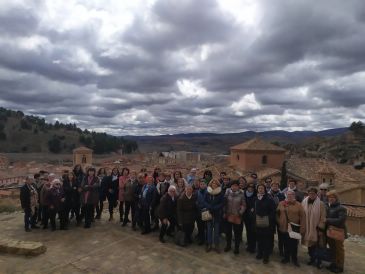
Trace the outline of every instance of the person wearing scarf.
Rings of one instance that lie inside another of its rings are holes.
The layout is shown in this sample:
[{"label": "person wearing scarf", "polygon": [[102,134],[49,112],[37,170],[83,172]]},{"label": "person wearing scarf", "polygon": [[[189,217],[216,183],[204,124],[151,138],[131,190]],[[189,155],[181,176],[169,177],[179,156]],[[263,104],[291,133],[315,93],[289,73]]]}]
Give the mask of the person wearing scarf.
[{"label": "person wearing scarf", "polygon": [[90,168],[88,169],[87,174],[84,178],[84,179],[81,186],[82,190],[82,199],[85,210],[85,223],[84,228],[89,228],[91,227],[91,223],[94,215],[94,211],[95,207],[98,202],[99,198],[98,187],[99,189],[100,183],[98,177],[96,176],[96,172],[95,168]]},{"label": "person wearing scarf", "polygon": [[233,180],[230,185],[231,185],[229,189],[225,192],[225,203],[223,211],[224,213],[224,217],[227,221],[226,226],[226,246],[224,250],[226,252],[231,251],[232,235],[232,230],[233,228],[235,241],[234,254],[239,254],[239,247],[241,240],[242,236],[242,232],[240,229],[242,221],[242,216],[246,208],[246,204],[243,191],[239,187],[239,180]]},{"label": "person wearing scarf", "polygon": [[177,202],[176,195],[176,190],[175,186],[170,186],[167,191],[162,197],[159,205],[157,214],[160,219],[162,225],[160,231],[159,239],[161,243],[165,243],[165,242],[164,238],[165,234],[172,236],[172,234],[174,231],[176,223],[177,216],[176,209]]},{"label": "person wearing scarf", "polygon": [[264,184],[257,184],[257,197],[255,201],[254,208],[255,218],[267,216],[269,222],[266,227],[258,227],[256,224],[256,232],[257,248],[258,248],[257,252],[256,259],[259,260],[263,259],[263,263],[266,264],[269,262],[269,256],[271,252],[271,240],[273,236],[274,232],[275,224],[275,203],[267,193],[266,188]]},{"label": "person wearing scarf", "polygon": [[204,207],[209,210],[212,216],[212,220],[207,221],[207,239],[206,252],[210,252],[212,249],[212,245],[214,241],[214,243],[216,252],[219,253],[221,252],[219,247],[220,237],[220,225],[223,213],[224,199],[224,194],[220,185],[219,181],[216,179],[212,179],[208,186],[206,196],[205,194]]},{"label": "person wearing scarf", "polygon": [[[326,230],[329,226],[333,226],[339,228],[344,229],[345,237],[346,239],[346,225],[347,211],[345,207],[341,205],[338,194],[336,190],[332,190],[327,193],[327,198],[328,202],[326,204]],[[342,273],[344,270],[344,262],[345,256],[344,245],[344,241],[334,239],[327,237],[328,244],[331,251],[332,259],[331,265],[326,268],[334,273]]]},{"label": "person wearing scarf", "polygon": [[243,218],[246,230],[246,236],[247,246],[246,251],[252,254],[256,252],[256,238],[255,221],[254,206],[255,208],[256,192],[255,187],[253,182],[249,182],[245,191],[244,189],[244,196],[246,203],[246,209],[243,215]]},{"label": "person wearing scarf", "polygon": [[66,229],[66,224],[67,222],[65,214],[65,194],[61,186],[61,181],[58,179],[54,179],[51,184],[51,188],[50,189],[47,193],[47,195],[46,199],[48,200],[49,208],[49,212],[50,220],[52,231],[56,231],[56,216],[58,213],[58,215],[60,219],[60,227],[61,231]]},{"label": "person wearing scarf", "polygon": [[[119,208],[120,218],[120,222],[123,223],[123,218],[125,213],[124,208],[124,202],[125,200],[124,195],[125,189],[125,185],[129,179],[129,175],[130,171],[128,168],[123,168],[121,172],[121,176],[119,177],[118,188],[118,194]],[[128,219],[128,216],[127,217]]]},{"label": "person wearing scarf", "polygon": [[279,231],[283,234],[284,246],[284,259],[282,259],[281,263],[286,264],[291,260],[294,265],[300,267],[297,256],[298,250],[298,246],[299,240],[295,239],[289,237],[288,228],[288,223],[293,223],[299,225],[300,227],[299,231],[302,236],[305,235],[306,227],[306,219],[304,210],[301,204],[295,198],[295,192],[292,190],[288,190],[286,194],[286,200],[280,202],[278,207],[276,211],[277,215],[277,221],[279,225]]},{"label": "person wearing scarf", "polygon": [[37,217],[35,209],[37,207],[38,203],[38,195],[37,190],[33,187],[32,182],[33,178],[31,176],[27,176],[25,183],[21,188],[20,191],[20,196],[21,206],[24,211],[24,227],[26,232],[30,232],[32,228],[39,228],[36,224],[36,219]]},{"label": "person wearing scarf", "polygon": [[[326,216],[326,211],[324,203],[320,199],[317,195],[318,191],[316,188],[312,187],[308,189],[308,196],[303,200],[302,205],[304,209],[306,218],[306,231],[302,243],[308,247],[308,253],[310,257],[310,262],[309,260],[308,265],[315,265],[315,253],[317,246],[324,247],[324,236]],[[320,260],[317,264],[318,267],[320,267]]]},{"label": "person wearing scarf", "polygon": [[197,197],[193,193],[193,188],[191,184],[187,184],[184,194],[178,199],[177,204],[177,213],[178,223],[184,233],[184,245],[192,244],[192,238],[191,238],[194,228],[195,221],[197,216],[197,203],[196,205]]},{"label": "person wearing scarf", "polygon": [[114,220],[113,215],[113,211],[116,206],[117,206],[118,194],[119,175],[119,171],[117,167],[113,168],[110,175],[106,179],[106,195],[108,202],[108,207],[110,218],[109,216],[109,221],[113,221]]}]

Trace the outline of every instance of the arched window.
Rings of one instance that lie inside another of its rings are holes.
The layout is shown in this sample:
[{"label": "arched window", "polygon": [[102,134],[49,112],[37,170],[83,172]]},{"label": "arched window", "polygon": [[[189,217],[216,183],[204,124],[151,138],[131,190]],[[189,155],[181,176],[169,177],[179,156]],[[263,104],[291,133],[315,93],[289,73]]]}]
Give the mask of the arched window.
[{"label": "arched window", "polygon": [[240,159],[239,154],[238,153],[236,157],[238,162]]},{"label": "arched window", "polygon": [[83,164],[86,163],[87,160],[85,155],[83,155],[82,158],[82,162]]},{"label": "arched window", "polygon": [[267,157],[268,156],[264,155],[262,157],[262,164],[265,165],[267,164]]}]

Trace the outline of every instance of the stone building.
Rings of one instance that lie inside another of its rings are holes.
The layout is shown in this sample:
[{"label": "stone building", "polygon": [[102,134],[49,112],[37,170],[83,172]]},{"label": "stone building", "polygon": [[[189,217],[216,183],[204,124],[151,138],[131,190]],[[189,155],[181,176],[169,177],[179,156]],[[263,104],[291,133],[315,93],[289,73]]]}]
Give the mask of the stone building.
[{"label": "stone building", "polygon": [[74,166],[78,164],[82,165],[83,167],[87,166],[91,166],[93,162],[92,156],[93,150],[86,147],[80,147],[73,150],[73,164]]},{"label": "stone building", "polygon": [[241,170],[248,171],[256,171],[263,168],[271,168],[280,169],[285,159],[286,150],[280,147],[267,142],[259,138],[255,138],[245,142],[237,145],[230,148],[230,160],[231,166]]}]

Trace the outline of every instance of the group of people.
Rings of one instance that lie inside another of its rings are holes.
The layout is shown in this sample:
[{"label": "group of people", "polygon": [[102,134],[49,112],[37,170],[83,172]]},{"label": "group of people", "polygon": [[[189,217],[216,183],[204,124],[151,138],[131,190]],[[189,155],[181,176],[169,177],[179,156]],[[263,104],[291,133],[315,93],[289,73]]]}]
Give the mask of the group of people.
[{"label": "group of people", "polygon": [[[97,172],[92,166],[84,172],[80,165],[76,165],[71,173],[66,171],[60,179],[45,171],[27,177],[25,184],[21,189],[20,198],[24,214],[25,231],[39,228],[38,223],[46,230],[50,221],[52,231],[56,230],[56,219],[57,213],[61,230],[67,230],[74,217],[78,226],[84,221],[84,228],[90,228],[95,219],[101,219],[104,203],[108,202],[109,221],[114,221],[115,211],[119,211],[120,222],[124,228],[129,222],[133,231],[139,229],[143,235],[159,229],[159,241],[164,244],[169,236],[174,238],[176,244],[187,246],[196,241],[198,245],[205,245],[205,251],[221,253],[223,237],[225,242],[224,253],[233,250],[234,254],[239,254],[243,231],[246,230],[246,252],[255,254],[257,259],[267,264],[274,249],[274,235],[277,234],[279,251],[283,264],[291,263],[299,268],[298,253],[299,241],[308,247],[309,260],[308,264],[321,268],[322,253],[329,250],[331,263],[327,268],[334,273],[342,273],[344,268],[344,239],[346,235],[346,210],[340,203],[336,190],[329,191],[327,184],[321,184],[319,193],[316,187],[311,187],[305,192],[298,190],[294,179],[289,179],[287,188],[280,190],[278,182],[267,177],[262,183],[254,172],[249,177],[230,178],[222,171],[219,178],[213,178],[211,170],[206,170],[201,178],[197,175],[197,170],[192,168],[185,178],[180,170],[172,174],[163,172],[157,167],[151,175],[143,169],[138,173],[125,168],[121,170],[113,168],[109,174],[105,168],[100,168]],[[194,228],[198,233],[193,237]]]}]

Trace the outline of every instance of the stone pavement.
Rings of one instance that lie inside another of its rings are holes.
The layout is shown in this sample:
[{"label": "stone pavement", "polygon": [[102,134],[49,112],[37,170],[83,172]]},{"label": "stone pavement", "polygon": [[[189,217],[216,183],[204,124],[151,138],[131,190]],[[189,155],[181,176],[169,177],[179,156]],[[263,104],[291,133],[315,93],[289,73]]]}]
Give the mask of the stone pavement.
[{"label": "stone pavement", "polygon": [[[232,253],[217,254],[214,252],[206,253],[203,247],[195,245],[185,248],[174,245],[171,239],[167,237],[167,244],[161,244],[158,240],[158,234],[142,235],[138,232],[132,231],[129,226],[123,228],[116,222],[111,223],[106,220],[106,213],[103,220],[96,222],[92,228],[87,230],[81,227],[75,227],[73,223],[69,231],[55,231],[33,230],[30,234],[23,231],[23,213],[13,213],[11,214],[0,214],[0,226],[1,236],[26,241],[40,241],[47,247],[46,253],[34,257],[6,254],[0,254],[0,273],[22,273],[26,274],[37,273],[120,273],[197,273],[201,274],[208,273],[255,273],[259,274],[274,273],[296,274],[329,273],[325,270],[318,270],[305,264],[307,257],[304,248],[300,248],[300,255],[301,267],[297,268],[291,265],[280,265],[280,259],[276,253],[272,257],[269,265],[263,265],[261,261],[257,261],[254,255],[249,254],[244,251],[244,246],[241,246],[241,252],[237,257]],[[346,241],[346,258],[345,273],[354,274],[365,274],[365,244]]]}]

